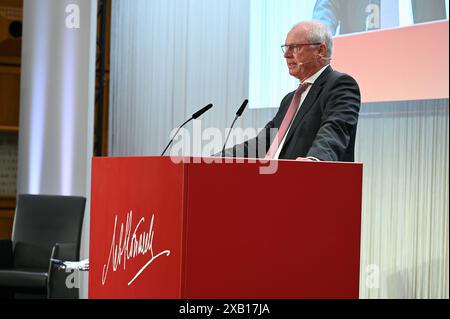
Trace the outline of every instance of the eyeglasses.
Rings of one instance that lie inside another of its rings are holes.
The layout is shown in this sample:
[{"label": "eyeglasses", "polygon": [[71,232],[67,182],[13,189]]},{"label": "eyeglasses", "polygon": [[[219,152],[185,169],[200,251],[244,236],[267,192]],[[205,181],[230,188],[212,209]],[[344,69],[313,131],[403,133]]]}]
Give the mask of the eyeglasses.
[{"label": "eyeglasses", "polygon": [[302,46],[311,45],[319,45],[323,43],[306,43],[304,44],[298,44],[282,45],[281,47],[283,54],[284,54],[289,51],[290,52],[297,53],[300,49]]}]

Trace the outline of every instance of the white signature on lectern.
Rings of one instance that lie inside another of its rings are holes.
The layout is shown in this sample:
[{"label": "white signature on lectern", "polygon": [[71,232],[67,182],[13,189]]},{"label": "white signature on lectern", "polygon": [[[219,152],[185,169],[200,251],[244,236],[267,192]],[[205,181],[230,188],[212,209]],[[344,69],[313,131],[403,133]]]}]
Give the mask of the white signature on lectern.
[{"label": "white signature on lectern", "polygon": [[110,251],[107,264],[103,264],[102,281],[102,285],[105,285],[110,263],[112,263],[113,272],[117,272],[116,271],[123,261],[123,270],[126,270],[126,264],[127,260],[132,260],[140,255],[146,255],[149,253],[151,258],[149,260],[135,275],[128,283],[128,287],[137,279],[148,266],[158,258],[164,255],[169,256],[171,252],[168,249],[155,254],[153,250],[153,244],[154,232],[153,228],[154,222],[154,214],[152,215],[148,232],[144,231],[138,233],[140,225],[145,223],[145,217],[142,216],[132,233],[132,217],[133,213],[131,210],[127,215],[125,229],[123,223],[121,223],[120,232],[118,243],[116,243],[117,215],[115,217],[114,230],[112,238]]}]

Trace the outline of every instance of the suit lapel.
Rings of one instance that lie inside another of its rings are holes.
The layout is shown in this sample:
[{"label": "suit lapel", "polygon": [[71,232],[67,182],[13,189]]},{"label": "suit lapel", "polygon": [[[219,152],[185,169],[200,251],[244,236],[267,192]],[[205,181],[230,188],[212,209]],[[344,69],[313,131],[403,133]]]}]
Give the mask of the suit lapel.
[{"label": "suit lapel", "polygon": [[307,113],[313,106],[318,96],[321,91],[324,84],[328,76],[333,70],[331,66],[328,66],[314,83],[309,92],[307,96],[303,102],[298,113],[294,119],[294,121],[291,127],[288,132],[288,135],[284,144],[284,148],[289,142],[293,135]]}]

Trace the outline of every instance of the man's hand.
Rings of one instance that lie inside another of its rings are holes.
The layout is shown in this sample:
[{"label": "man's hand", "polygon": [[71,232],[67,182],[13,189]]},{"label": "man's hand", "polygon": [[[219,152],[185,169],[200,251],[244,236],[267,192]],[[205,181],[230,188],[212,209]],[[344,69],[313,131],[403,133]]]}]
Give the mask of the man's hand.
[{"label": "man's hand", "polygon": [[313,162],[314,160],[310,158],[300,157],[299,157],[295,160],[298,161],[309,162]]}]

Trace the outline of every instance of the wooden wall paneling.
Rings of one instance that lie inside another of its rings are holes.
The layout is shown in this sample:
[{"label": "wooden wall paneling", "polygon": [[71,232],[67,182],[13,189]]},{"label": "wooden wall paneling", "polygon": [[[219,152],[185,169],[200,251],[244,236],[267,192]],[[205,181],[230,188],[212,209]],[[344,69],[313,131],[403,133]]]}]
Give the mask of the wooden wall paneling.
[{"label": "wooden wall paneling", "polygon": [[0,57],[21,57],[22,26],[23,14],[23,0],[0,0]]},{"label": "wooden wall paneling", "polygon": [[5,238],[9,239],[11,238],[14,215],[16,205],[16,201],[15,196],[8,196],[0,195],[0,238]]},{"label": "wooden wall paneling", "polygon": [[0,126],[18,127],[19,123],[19,115],[20,93],[20,67],[14,66],[0,66]]}]

